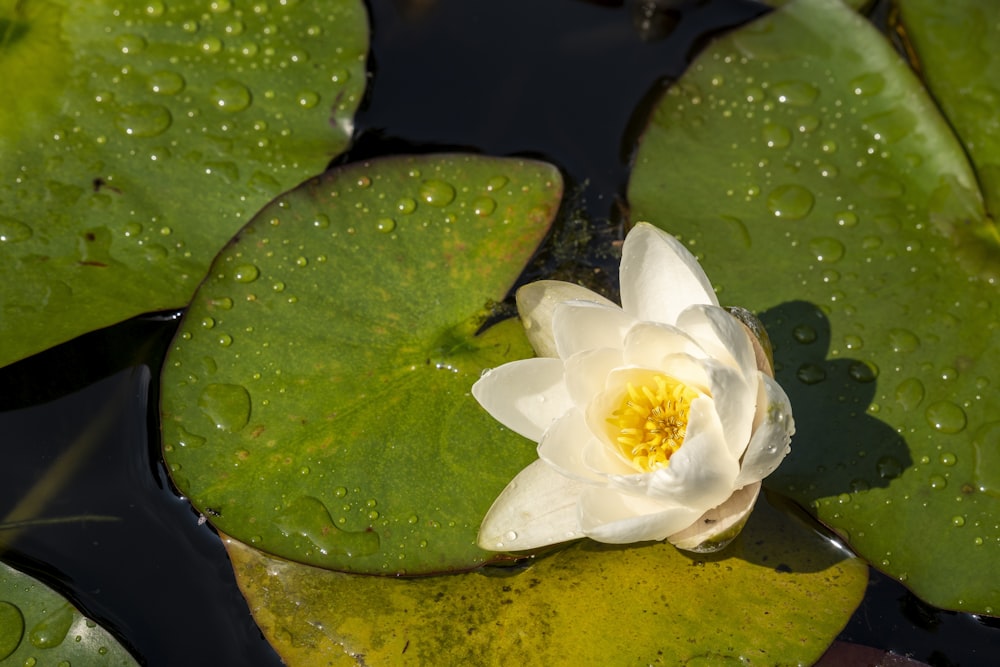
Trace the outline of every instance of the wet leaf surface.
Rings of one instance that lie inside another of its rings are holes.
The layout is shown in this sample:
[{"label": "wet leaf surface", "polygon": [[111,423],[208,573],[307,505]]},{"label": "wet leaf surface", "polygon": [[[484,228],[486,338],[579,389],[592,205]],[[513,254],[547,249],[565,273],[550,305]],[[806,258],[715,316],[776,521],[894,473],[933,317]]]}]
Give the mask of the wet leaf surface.
[{"label": "wet leaf surface", "polygon": [[5,563],[0,563],[0,666],[49,665],[70,665],[102,667],[106,665],[133,666],[138,664],[113,636],[77,610],[70,601],[32,577],[16,570]]},{"label": "wet leaf surface", "polygon": [[993,306],[1000,267],[995,227],[985,215],[975,176],[948,125],[905,63],[866,21],[836,3],[801,0],[718,41],[696,60],[686,75],[660,101],[642,141],[629,189],[633,220],[650,220],[683,237],[701,257],[724,302],[758,310],[774,341],[779,378],[792,400],[798,429],[789,457],[767,482],[770,487],[791,495],[844,536],[861,555],[936,606],[990,614],[1000,609],[1000,589],[993,574],[1000,551],[1000,457],[995,384],[1000,364],[1000,342]]},{"label": "wet leaf surface", "polygon": [[471,573],[410,579],[359,576],[326,571],[270,557],[235,540],[225,539],[239,582],[259,625],[287,664],[302,667],[317,665],[474,664],[479,665],[627,664],[702,665],[755,664],[811,664],[823,653],[863,596],[868,568],[790,515],[776,511],[763,497],[743,532],[725,551],[714,555],[686,555],[665,542],[622,548],[583,541],[515,568],[488,567]]},{"label": "wet leaf surface", "polygon": [[265,207],[217,258],[188,311],[166,361],[162,382],[163,451],[173,479],[184,494],[222,530],[267,551],[319,566],[367,573],[432,572],[473,567],[495,556],[474,545],[479,523],[500,489],[535,456],[534,444],[502,428],[471,398],[470,387],[485,369],[532,354],[518,321],[508,320],[479,333],[495,302],[502,300],[546,233],[560,202],[563,184],[557,169],[541,162],[460,155],[391,158],[345,166],[311,180]]},{"label": "wet leaf surface", "polygon": [[245,7],[226,0],[210,3],[153,1],[145,3],[73,2],[8,3],[0,12],[0,120],[0,365],[8,364],[76,336],[145,312],[183,306],[190,298],[219,248],[267,201],[320,170],[347,145],[353,126],[352,117],[364,91],[368,32],[365,8],[354,0],[323,3],[259,3]]}]

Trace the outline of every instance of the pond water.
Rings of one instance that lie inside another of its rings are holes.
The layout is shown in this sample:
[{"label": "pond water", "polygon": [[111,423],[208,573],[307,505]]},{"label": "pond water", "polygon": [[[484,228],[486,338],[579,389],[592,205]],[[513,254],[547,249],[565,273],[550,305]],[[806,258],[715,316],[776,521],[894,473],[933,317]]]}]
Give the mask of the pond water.
[{"label": "pond water", "polygon": [[[180,314],[162,312],[99,331],[0,370],[0,430],[6,462],[0,469],[0,513],[35,503],[40,517],[84,517],[79,520],[0,533],[7,561],[66,592],[88,615],[108,627],[147,665],[212,664],[280,665],[280,660],[259,633],[236,586],[227,557],[215,533],[172,488],[160,458],[156,403],[159,366]],[[615,275],[614,262],[602,245],[619,236],[629,156],[642,123],[643,112],[714,31],[739,24],[767,9],[751,2],[512,0],[498,4],[460,0],[371,0],[373,39],[370,90],[356,121],[358,142],[338,163],[393,153],[459,149],[498,155],[527,155],[550,160],[564,171],[571,203],[565,214],[586,217],[595,231],[591,254],[573,259],[546,252],[533,272]],[[840,639],[888,649],[933,665],[989,665],[1000,655],[1000,628],[995,620],[936,610],[922,603],[895,582],[873,572],[867,596]]]}]

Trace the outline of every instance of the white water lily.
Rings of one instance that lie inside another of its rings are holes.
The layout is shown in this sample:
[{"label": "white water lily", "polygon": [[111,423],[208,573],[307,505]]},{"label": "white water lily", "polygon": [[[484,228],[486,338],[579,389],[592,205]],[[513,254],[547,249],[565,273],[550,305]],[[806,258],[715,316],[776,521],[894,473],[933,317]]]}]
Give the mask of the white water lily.
[{"label": "white water lily", "polygon": [[471,388],[475,398],[496,420],[538,444],[539,458],[518,474],[497,498],[480,527],[478,545],[489,550],[525,550],[583,537],[612,544],[666,539],[683,550],[708,551],[723,547],[740,531],[756,501],[761,482],[786,456],[794,426],[788,397],[772,377],[770,362],[748,328],[720,305],[710,283],[694,256],[677,239],[649,224],[640,222],[627,234],[620,269],[622,307],[583,287],[558,281],[535,282],[518,290],[517,304],[525,329],[538,357],[509,363],[489,371]]}]

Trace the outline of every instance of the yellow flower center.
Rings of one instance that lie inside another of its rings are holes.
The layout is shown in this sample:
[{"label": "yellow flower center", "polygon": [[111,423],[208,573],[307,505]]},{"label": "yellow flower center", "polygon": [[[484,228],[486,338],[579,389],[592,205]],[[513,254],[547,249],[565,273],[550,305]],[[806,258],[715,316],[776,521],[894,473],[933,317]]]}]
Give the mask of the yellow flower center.
[{"label": "yellow flower center", "polygon": [[621,453],[640,471],[647,472],[669,465],[669,459],[682,445],[685,437],[691,401],[700,395],[697,391],[672,377],[653,375],[650,383],[636,385],[628,383],[619,409],[615,410],[607,420],[615,432],[612,436]]}]

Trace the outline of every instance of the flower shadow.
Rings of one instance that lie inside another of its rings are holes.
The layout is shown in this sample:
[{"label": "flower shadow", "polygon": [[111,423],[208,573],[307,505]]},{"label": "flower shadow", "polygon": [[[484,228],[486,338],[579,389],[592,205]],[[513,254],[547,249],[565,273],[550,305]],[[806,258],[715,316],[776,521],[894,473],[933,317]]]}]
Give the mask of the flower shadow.
[{"label": "flower shadow", "polygon": [[774,351],[776,377],[790,398],[796,423],[791,453],[765,484],[769,489],[783,493],[808,506],[821,499],[886,486],[912,464],[907,442],[895,430],[874,416],[877,406],[872,405],[877,386],[877,369],[863,360],[840,357],[830,350],[830,324],[825,314],[813,303],[792,300],[758,315],[770,335]]}]

